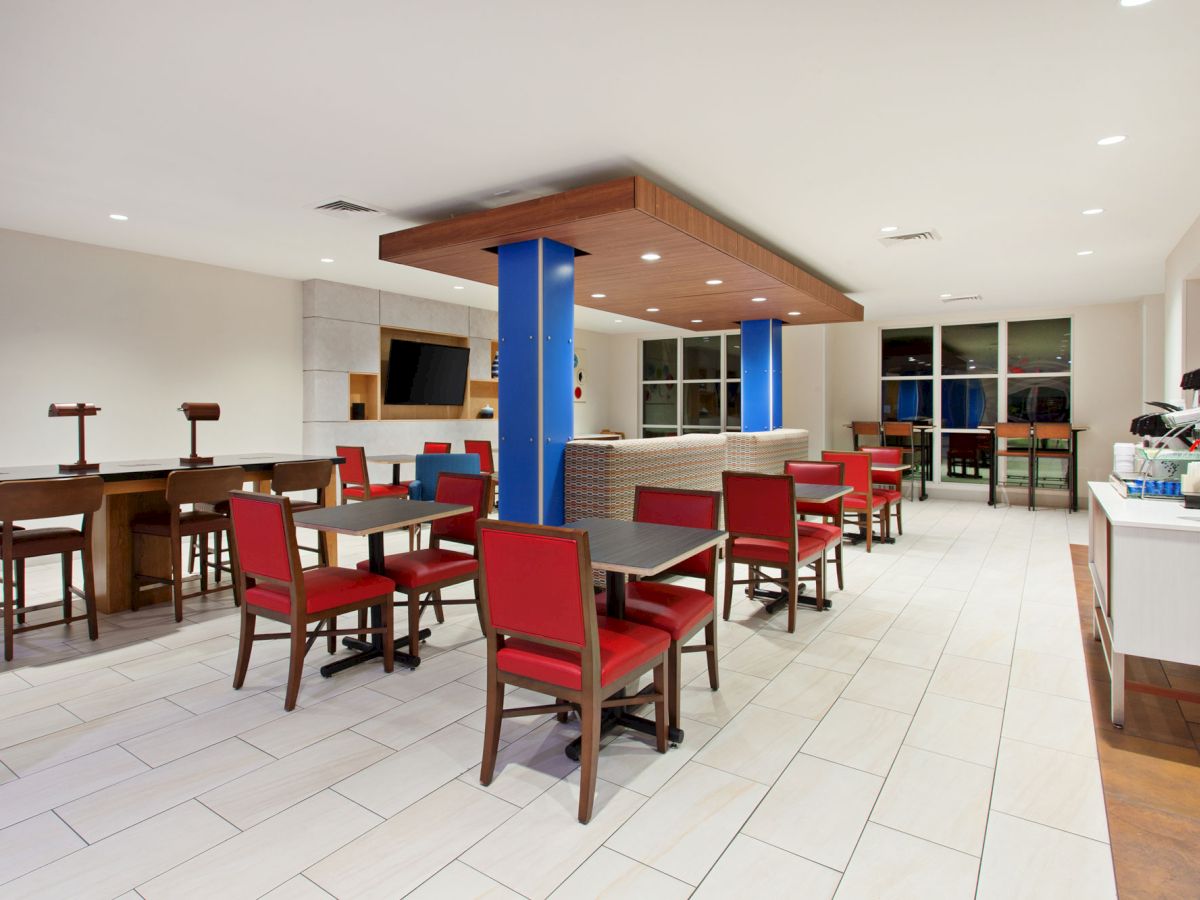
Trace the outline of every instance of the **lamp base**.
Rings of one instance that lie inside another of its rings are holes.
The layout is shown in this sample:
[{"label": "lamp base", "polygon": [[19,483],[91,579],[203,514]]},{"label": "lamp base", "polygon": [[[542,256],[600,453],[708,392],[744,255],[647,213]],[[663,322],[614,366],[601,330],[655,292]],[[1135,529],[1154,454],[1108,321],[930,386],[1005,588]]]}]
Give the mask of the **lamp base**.
[{"label": "lamp base", "polygon": [[65,463],[59,465],[59,472],[91,472],[98,471],[99,467],[99,463],[88,463],[84,461],[73,463]]},{"label": "lamp base", "polygon": [[188,457],[181,457],[179,462],[183,465],[211,465],[214,461],[214,457],[204,457],[196,455],[193,455]]}]

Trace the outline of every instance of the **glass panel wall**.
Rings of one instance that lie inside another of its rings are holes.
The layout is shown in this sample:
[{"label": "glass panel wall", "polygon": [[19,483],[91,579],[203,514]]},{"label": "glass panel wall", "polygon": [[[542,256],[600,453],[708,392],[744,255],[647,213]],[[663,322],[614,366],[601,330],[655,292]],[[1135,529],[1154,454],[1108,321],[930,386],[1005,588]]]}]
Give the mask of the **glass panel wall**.
[{"label": "glass panel wall", "polygon": [[886,377],[931,376],[933,372],[933,328],[929,327],[884,329],[882,333],[882,363],[881,374]]},{"label": "glass panel wall", "polygon": [[642,345],[642,434],[649,437],[687,433],[717,433],[727,430],[741,430],[740,377],[740,332],[665,339],[643,340]]}]

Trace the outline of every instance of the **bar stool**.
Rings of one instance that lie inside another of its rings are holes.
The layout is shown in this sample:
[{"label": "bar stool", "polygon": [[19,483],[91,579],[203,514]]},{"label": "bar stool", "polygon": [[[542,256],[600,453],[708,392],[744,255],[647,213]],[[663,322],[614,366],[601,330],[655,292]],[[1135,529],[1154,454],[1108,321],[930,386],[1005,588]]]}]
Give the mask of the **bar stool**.
[{"label": "bar stool", "polygon": [[[1076,485],[1072,475],[1074,467],[1074,454],[1072,446],[1072,431],[1069,423],[1035,423],[1033,427],[1032,456],[1032,466],[1030,482],[1030,507],[1036,510],[1036,483],[1038,479],[1040,459],[1052,459],[1062,461],[1064,465],[1064,480],[1067,484],[1069,500],[1069,511],[1076,509]],[[1043,441],[1050,441],[1060,444],[1056,447],[1042,447]],[[1060,445],[1065,442],[1065,448]]]},{"label": "bar stool", "polygon": [[[882,423],[883,442],[884,446],[899,447],[903,454],[907,454],[909,462],[913,467],[909,472],[909,499],[913,500],[915,479],[920,470],[918,466],[925,467],[929,461],[925,459],[924,444],[918,445],[916,441],[916,433],[912,422],[886,421]],[[897,488],[901,486],[905,473],[897,473],[898,477],[893,481],[879,480],[879,483],[886,483]],[[895,461],[903,463],[903,458]]]},{"label": "bar stool", "polygon": [[852,421],[851,426],[852,430],[853,450],[859,450],[861,441],[865,438],[871,439],[876,446],[882,443],[882,434],[881,423],[876,421]]},{"label": "bar stool", "polygon": [[[292,513],[325,508],[327,499],[326,492],[332,476],[332,463],[329,459],[297,462],[278,463],[272,467],[271,487],[274,494],[279,495],[292,492],[316,491],[316,500],[290,499]],[[299,546],[299,550],[317,553],[319,566],[328,566],[328,540],[332,540],[332,535],[318,534],[318,547]]]},{"label": "bar stool", "polygon": [[[229,492],[242,489],[246,476],[241,466],[209,469],[191,469],[172,472],[168,476],[165,497],[169,510],[137,514],[131,521],[132,544],[133,592],[131,608],[137,609],[142,584],[171,585],[176,622],[183,621],[183,599],[206,594],[208,590],[208,542],[210,535],[223,536],[229,528],[229,517],[216,509],[217,504],[227,503]],[[170,578],[137,572],[138,543],[148,537],[167,538],[170,543]],[[182,537],[196,535],[200,543],[200,591],[185,596],[183,592]],[[184,505],[193,505],[193,509],[184,511]],[[213,508],[203,508],[202,504],[211,504]]]},{"label": "bar stool", "polygon": [[[995,426],[996,456],[992,463],[994,467],[998,465],[998,457],[1024,459],[1027,464],[1028,479],[1027,492],[1027,509],[1034,510],[1034,470],[1033,443],[1031,439],[1031,427],[1029,423],[999,423]],[[1026,441],[1026,447],[1013,448],[1008,441]],[[1002,447],[1001,441],[1005,442]]]},{"label": "bar stool", "polygon": [[[89,639],[97,640],[98,628],[95,600],[92,549],[93,516],[103,501],[103,480],[97,476],[12,482],[0,484],[0,555],[3,561],[4,645],[6,662],[13,659],[13,635],[20,633],[87,618]],[[24,624],[26,613],[59,605],[59,601],[31,606],[24,606],[24,561],[30,557],[61,555],[63,576],[62,619],[30,625]],[[13,524],[15,520],[46,519],[82,515],[81,528],[55,527],[24,529]],[[72,585],[72,559],[75,552],[82,553],[84,587],[81,592]],[[85,615],[77,615],[72,612],[72,596],[80,596],[85,602]],[[17,612],[15,592],[19,588],[21,610]]]}]

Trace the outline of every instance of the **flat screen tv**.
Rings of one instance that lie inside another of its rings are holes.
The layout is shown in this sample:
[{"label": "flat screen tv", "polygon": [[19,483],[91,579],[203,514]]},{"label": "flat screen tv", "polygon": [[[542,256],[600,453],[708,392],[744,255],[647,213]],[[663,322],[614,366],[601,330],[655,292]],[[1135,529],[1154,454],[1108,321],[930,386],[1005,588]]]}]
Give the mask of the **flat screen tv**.
[{"label": "flat screen tv", "polygon": [[391,341],[383,401],[390,405],[462,405],[464,401],[469,359],[469,348],[414,342],[395,339]]}]

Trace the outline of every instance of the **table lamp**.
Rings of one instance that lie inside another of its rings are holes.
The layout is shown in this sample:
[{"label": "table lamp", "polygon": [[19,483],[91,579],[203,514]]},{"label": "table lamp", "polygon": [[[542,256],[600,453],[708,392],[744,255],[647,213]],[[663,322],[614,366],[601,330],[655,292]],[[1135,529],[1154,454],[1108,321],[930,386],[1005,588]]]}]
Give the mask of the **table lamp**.
[{"label": "table lamp", "polygon": [[48,417],[78,417],[78,460],[74,463],[59,464],[59,472],[87,472],[99,470],[99,464],[86,462],[85,441],[85,416],[95,416],[101,409],[93,404],[80,402],[78,403],[50,404]]},{"label": "table lamp", "polygon": [[187,457],[180,457],[180,463],[186,465],[204,465],[213,463],[213,457],[202,457],[197,454],[197,429],[196,422],[201,421],[215,421],[220,419],[220,408],[218,403],[206,403],[184,402],[179,408],[191,425],[191,455]]}]

